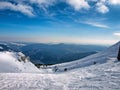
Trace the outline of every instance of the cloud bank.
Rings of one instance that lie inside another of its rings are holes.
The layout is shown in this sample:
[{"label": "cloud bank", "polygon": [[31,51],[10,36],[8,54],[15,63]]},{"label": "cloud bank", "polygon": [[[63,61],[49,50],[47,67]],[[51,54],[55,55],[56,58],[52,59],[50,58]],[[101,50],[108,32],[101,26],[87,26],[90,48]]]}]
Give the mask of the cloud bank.
[{"label": "cloud bank", "polygon": [[[1,0],[0,3],[0,10],[6,10],[6,9],[8,10],[20,12],[25,15],[32,17],[34,17],[36,14],[36,10],[35,10],[34,6],[38,6],[40,8],[44,9],[44,10],[50,7],[50,6],[54,6],[58,3],[62,2],[68,5],[70,5],[68,6],[74,8],[75,11],[80,11],[82,9],[87,10],[91,9],[95,9],[98,12],[102,14],[108,13],[110,10],[109,6],[118,5],[116,6],[120,5],[120,0]],[[90,3],[92,2],[96,2],[95,3],[91,5]],[[37,11],[40,10],[42,9],[38,9]]]},{"label": "cloud bank", "polygon": [[13,4],[9,2],[0,2],[0,10],[4,10],[7,9],[20,12],[28,16],[33,17],[34,16],[33,12],[33,8],[30,6],[23,4]]},{"label": "cloud bank", "polygon": [[120,0],[108,0],[108,3],[112,5],[120,5]]},{"label": "cloud bank", "polygon": [[116,32],[118,33],[114,33],[113,35],[118,36],[120,37],[120,33]]}]

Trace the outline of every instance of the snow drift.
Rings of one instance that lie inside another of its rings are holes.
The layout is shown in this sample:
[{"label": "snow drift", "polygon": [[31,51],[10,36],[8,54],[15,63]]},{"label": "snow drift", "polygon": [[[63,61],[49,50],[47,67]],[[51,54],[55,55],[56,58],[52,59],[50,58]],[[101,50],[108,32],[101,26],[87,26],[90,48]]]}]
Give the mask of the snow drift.
[{"label": "snow drift", "polygon": [[28,60],[29,58],[25,56],[25,55],[20,52],[16,53],[18,52],[11,52],[7,51],[5,52],[0,52],[0,73],[5,72],[9,73],[12,72],[16,72],[14,73],[21,72],[25,72],[23,73],[28,72],[39,72],[38,68],[37,68]]}]

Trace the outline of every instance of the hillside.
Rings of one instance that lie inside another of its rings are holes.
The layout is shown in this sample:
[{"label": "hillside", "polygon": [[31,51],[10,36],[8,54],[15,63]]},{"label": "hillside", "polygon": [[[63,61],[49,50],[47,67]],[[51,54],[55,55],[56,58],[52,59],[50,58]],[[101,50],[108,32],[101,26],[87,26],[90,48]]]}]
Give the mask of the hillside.
[{"label": "hillside", "polygon": [[66,63],[58,64],[52,66],[51,69],[52,67],[54,71],[54,68],[58,67],[57,68],[58,70],[56,71],[64,71],[64,70],[66,67],[68,71],[69,70],[79,68],[88,66],[93,65],[95,64],[93,63],[97,64],[101,64],[105,63],[111,59],[111,58],[115,58],[116,60],[117,57],[120,44],[120,42],[119,42],[114,45],[103,51],[93,55],[91,55],[82,59],[81,59],[74,61]]},{"label": "hillside", "polygon": [[105,46],[93,45],[85,45],[69,44],[60,43],[58,44],[51,44],[35,43],[30,43],[14,42],[1,42],[0,47],[4,48],[2,49],[0,49],[0,51],[6,51],[11,50],[15,52],[21,52],[27,56],[31,57],[30,58],[30,61],[35,64],[56,64],[68,62],[77,60],[93,54],[94,54],[103,50],[107,48]]},{"label": "hillside", "polygon": [[[0,73],[0,90],[120,90],[120,66],[120,62],[118,61],[117,61],[116,57],[118,53],[118,49],[120,45],[120,42],[117,43],[106,50],[102,52],[98,53],[94,55],[89,56],[83,59],[67,63],[59,64],[53,66],[46,69],[42,69],[44,70],[44,73]],[[57,66],[58,69],[56,73],[54,70],[54,67]],[[64,72],[64,68],[67,68],[66,72],[65,70]],[[52,68],[53,72],[49,70],[51,70]],[[92,63],[95,62],[96,62],[96,64]]]},{"label": "hillside", "polygon": [[0,73],[5,73],[3,72],[11,73],[12,71],[12,73],[27,72],[39,72],[39,70],[34,66],[35,65],[31,63],[25,55],[20,52],[17,53],[13,52],[5,51],[7,52],[0,52]]}]

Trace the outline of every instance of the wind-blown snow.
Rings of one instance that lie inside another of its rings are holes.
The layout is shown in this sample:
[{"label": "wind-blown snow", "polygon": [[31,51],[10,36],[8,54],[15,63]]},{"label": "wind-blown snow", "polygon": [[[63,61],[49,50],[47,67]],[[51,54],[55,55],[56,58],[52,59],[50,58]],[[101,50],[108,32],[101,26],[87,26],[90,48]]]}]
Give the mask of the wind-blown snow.
[{"label": "wind-blown snow", "polygon": [[[97,54],[89,56],[83,59],[77,61],[66,63],[55,65],[53,66],[47,69],[51,69],[55,68],[53,67],[56,66],[60,69],[57,72],[53,73],[45,72],[44,74],[40,73],[0,73],[0,90],[120,90],[120,63],[116,58],[118,51],[119,45],[120,47],[120,42],[115,45],[107,49],[107,50]],[[69,70],[65,72],[64,69],[64,68],[66,68]],[[98,63],[94,64],[93,65],[93,61],[95,61]],[[61,71],[63,72],[60,72]]]},{"label": "wind-blown snow", "polygon": [[7,52],[0,52],[0,73],[5,72],[9,73],[10,72],[38,72],[39,71],[32,63],[27,60],[25,62],[21,60],[22,61],[18,61],[18,58],[19,60],[21,56],[22,58],[23,54],[21,53]]}]

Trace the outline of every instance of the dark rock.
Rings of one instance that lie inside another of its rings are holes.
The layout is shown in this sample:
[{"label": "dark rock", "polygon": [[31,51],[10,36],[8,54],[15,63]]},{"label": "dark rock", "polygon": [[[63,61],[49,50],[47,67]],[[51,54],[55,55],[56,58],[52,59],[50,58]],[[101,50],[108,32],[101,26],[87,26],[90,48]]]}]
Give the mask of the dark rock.
[{"label": "dark rock", "polygon": [[120,60],[120,45],[119,47],[118,55],[117,58],[119,62]]}]

